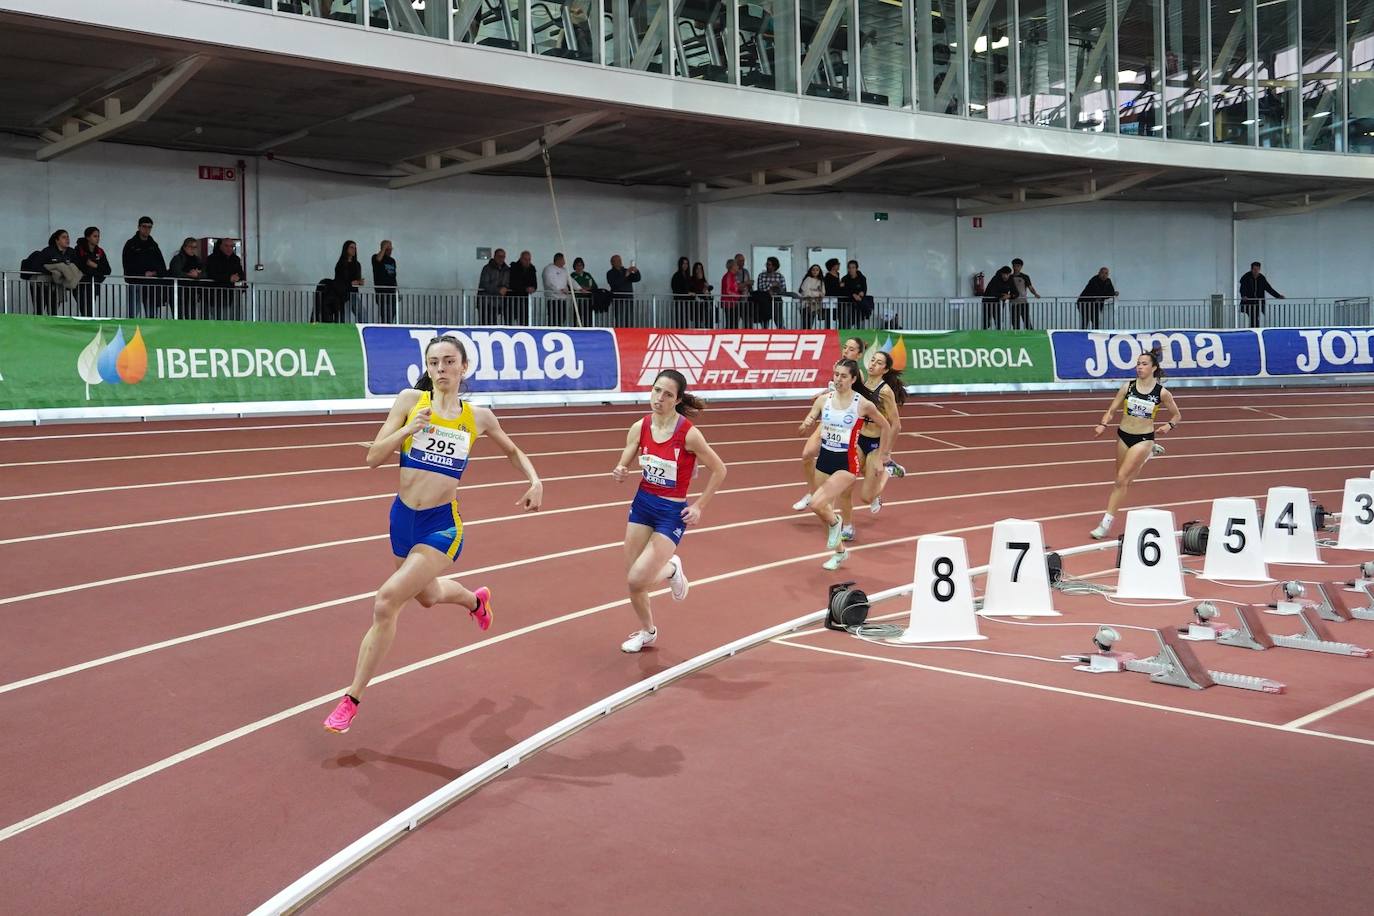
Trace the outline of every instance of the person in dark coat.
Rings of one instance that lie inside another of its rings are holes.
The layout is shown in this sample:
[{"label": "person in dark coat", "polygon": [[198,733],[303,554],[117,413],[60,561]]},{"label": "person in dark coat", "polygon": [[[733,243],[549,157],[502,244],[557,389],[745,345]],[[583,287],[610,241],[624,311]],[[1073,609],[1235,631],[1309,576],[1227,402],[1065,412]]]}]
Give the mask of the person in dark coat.
[{"label": "person in dark coat", "polygon": [[77,284],[69,282],[69,276],[79,279],[80,274],[75,264],[75,251],[69,245],[70,235],[65,229],[58,229],[50,235],[47,246],[33,252],[21,263],[21,276],[29,281],[29,290],[37,314],[55,314],[64,312],[69,290]]},{"label": "person in dark coat", "polygon": [[168,274],[175,284],[177,308],[177,315],[184,318],[201,318],[204,295],[204,287],[209,284],[205,277],[205,264],[200,255],[200,242],[192,237],[187,237],[178,251],[173,257],[168,267]]},{"label": "person in dark coat", "polygon": [[539,277],[537,268],[533,264],[531,251],[522,251],[518,259],[510,265],[509,272],[510,297],[506,301],[506,313],[502,319],[509,324],[527,324],[529,319],[529,296],[539,291]]},{"label": "person in dark coat", "polygon": [[1109,269],[1104,266],[1087,283],[1080,294],[1077,304],[1084,329],[1101,329],[1101,316],[1107,300],[1117,298],[1119,294],[1109,276]]},{"label": "person in dark coat", "polygon": [[380,250],[371,257],[375,295],[379,312],[378,320],[383,323],[395,323],[398,282],[396,261],[392,255],[393,245],[390,240],[383,240],[380,245]]},{"label": "person in dark coat", "polygon": [[353,240],[347,240],[342,245],[340,255],[336,263],[334,273],[334,292],[341,311],[345,309],[358,320],[366,322],[366,317],[359,306],[359,294],[365,283],[362,274],[361,265],[357,257],[357,246]]},{"label": "person in dark coat", "polygon": [[136,233],[125,243],[122,254],[123,272],[128,289],[128,311],[130,319],[142,314],[150,317],[159,310],[164,301],[160,279],[166,272],[166,263],[158,244],[151,234],[154,223],[150,216],[139,217]]},{"label": "person in dark coat", "polygon": [[861,326],[871,314],[872,304],[868,299],[868,289],[866,276],[860,271],[857,260],[850,259],[847,264],[847,273],[840,278],[841,298],[839,303],[841,328],[856,328]]},{"label": "person in dark coat", "polygon": [[989,329],[994,323],[998,330],[1002,330],[1002,303],[1010,299],[1015,293],[1011,278],[1013,272],[1010,266],[1002,266],[987,285],[982,296],[984,309],[983,322],[983,329]]},{"label": "person in dark coat", "polygon": [[478,309],[479,321],[485,324],[495,324],[500,322],[506,310],[506,297],[511,291],[510,267],[506,262],[506,251],[498,247],[493,253],[492,257],[480,272],[478,286]]},{"label": "person in dark coat", "polygon": [[75,249],[75,262],[82,275],[82,282],[76,292],[79,311],[82,316],[89,317],[93,314],[94,301],[99,298],[100,290],[105,278],[111,275],[112,270],[107,257],[100,245],[100,230],[96,227],[87,227]]},{"label": "person in dark coat", "polygon": [[633,261],[628,268],[624,267],[622,258],[618,254],[612,256],[610,269],[606,273],[607,285],[612,297],[612,326],[617,327],[630,327],[632,322],[634,306],[634,284],[641,281],[641,276]]},{"label": "person in dark coat", "polygon": [[214,286],[220,288],[206,291],[212,302],[209,317],[236,319],[240,317],[242,295],[239,288],[245,285],[245,273],[242,261],[234,249],[236,239],[222,237],[206,262],[206,275]]},{"label": "person in dark coat", "polygon": [[1271,286],[1261,270],[1261,262],[1255,261],[1250,266],[1250,271],[1239,278],[1239,290],[1242,310],[1249,320],[1250,327],[1258,327],[1261,322],[1261,316],[1265,310],[1265,299],[1266,293],[1278,299],[1285,298]]}]

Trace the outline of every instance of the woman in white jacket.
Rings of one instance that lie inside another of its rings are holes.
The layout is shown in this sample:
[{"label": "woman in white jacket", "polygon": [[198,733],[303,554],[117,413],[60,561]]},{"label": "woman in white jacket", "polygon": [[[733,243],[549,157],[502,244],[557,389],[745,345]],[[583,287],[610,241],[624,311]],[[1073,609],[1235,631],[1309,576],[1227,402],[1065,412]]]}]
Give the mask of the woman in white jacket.
[{"label": "woman in white jacket", "polygon": [[824,283],[822,268],[816,264],[812,264],[798,286],[798,293],[801,300],[801,326],[805,329],[811,328],[816,319],[823,314]]}]

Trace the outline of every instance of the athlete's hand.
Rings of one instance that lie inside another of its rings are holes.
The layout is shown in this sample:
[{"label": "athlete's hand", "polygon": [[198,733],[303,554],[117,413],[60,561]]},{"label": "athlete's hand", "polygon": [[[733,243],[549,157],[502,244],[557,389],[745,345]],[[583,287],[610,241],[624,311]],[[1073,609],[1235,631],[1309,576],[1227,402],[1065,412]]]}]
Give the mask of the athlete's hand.
[{"label": "athlete's hand", "polygon": [[407,434],[412,436],[422,430],[430,423],[431,415],[431,408],[424,408],[417,412],[413,420],[407,425],[406,430]]},{"label": "athlete's hand", "polygon": [[814,418],[809,413],[799,426],[799,432],[806,432],[815,422]]},{"label": "athlete's hand", "polygon": [[1101,436],[1105,430],[1105,426],[1102,424],[1097,424],[1094,428],[1094,438],[1097,438]]},{"label": "athlete's hand", "polygon": [[617,465],[611,472],[614,480],[619,483],[624,482],[629,473],[629,469],[623,465]]},{"label": "athlete's hand", "polygon": [[701,510],[696,503],[687,505],[682,511],[681,516],[686,526],[692,526],[699,523],[701,516]]},{"label": "athlete's hand", "polygon": [[541,507],[542,501],[543,488],[542,482],[531,485],[524,494],[516,503],[527,511],[536,511]]},{"label": "athlete's hand", "polygon": [[1162,435],[1171,431],[1172,427],[1167,423],[1157,425],[1155,431],[1156,435]]}]

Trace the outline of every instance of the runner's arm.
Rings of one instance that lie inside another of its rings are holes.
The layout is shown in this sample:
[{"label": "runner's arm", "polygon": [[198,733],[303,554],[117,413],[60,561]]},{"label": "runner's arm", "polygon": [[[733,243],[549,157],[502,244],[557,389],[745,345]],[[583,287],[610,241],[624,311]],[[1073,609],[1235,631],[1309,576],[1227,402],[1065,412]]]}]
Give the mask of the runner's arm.
[{"label": "runner's arm", "polygon": [[706,467],[709,475],[703,492],[684,511],[684,518],[690,524],[694,524],[706,508],[726,477],[727,469],[725,464],[707,442],[700,430],[695,426],[687,432],[685,445]]},{"label": "runner's arm", "polygon": [[403,443],[406,437],[421,429],[428,422],[429,410],[421,411],[410,424],[406,424],[406,417],[419,399],[420,393],[417,389],[408,389],[401,392],[396,399],[386,420],[381,427],[374,441],[369,445],[366,460],[367,467],[378,468],[391,457]]},{"label": "runner's arm", "polygon": [[1095,428],[1095,435],[1100,435],[1105,429],[1110,422],[1115,413],[1120,409],[1123,403],[1129,383],[1123,383],[1114,397],[1106,412],[1099,423]]},{"label": "runner's arm", "polygon": [[616,466],[611,473],[616,482],[623,482],[629,474],[630,462],[638,450],[641,434],[643,419],[640,419],[629,428],[625,447]]},{"label": "runner's arm", "polygon": [[1161,400],[1162,406],[1170,412],[1171,419],[1157,428],[1157,433],[1161,433],[1169,431],[1177,427],[1181,420],[1181,412],[1172,394],[1168,389],[1164,389],[1161,394]]},{"label": "runner's arm", "polygon": [[490,437],[514,465],[524,474],[530,485],[528,489],[516,503],[528,510],[538,510],[542,502],[542,483],[528,457],[503,430],[493,412],[487,408],[474,407],[473,411],[477,421],[479,432]]},{"label": "runner's arm", "polygon": [[823,408],[823,401],[827,394],[821,394],[814,399],[813,404],[809,410],[807,415],[799,427],[799,431],[804,432],[813,424],[818,420]]}]

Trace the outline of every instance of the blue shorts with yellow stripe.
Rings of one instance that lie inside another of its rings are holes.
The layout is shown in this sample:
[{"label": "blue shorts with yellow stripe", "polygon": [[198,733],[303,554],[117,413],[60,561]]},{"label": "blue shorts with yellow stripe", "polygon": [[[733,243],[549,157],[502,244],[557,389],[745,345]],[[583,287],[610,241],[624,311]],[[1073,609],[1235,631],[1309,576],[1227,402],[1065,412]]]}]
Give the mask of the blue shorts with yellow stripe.
[{"label": "blue shorts with yellow stripe", "polygon": [[404,559],[415,545],[424,544],[446,555],[451,559],[456,559],[461,552],[463,540],[463,524],[458,509],[457,501],[424,510],[416,510],[406,505],[398,496],[393,503],[390,513],[390,538],[393,555]]}]

